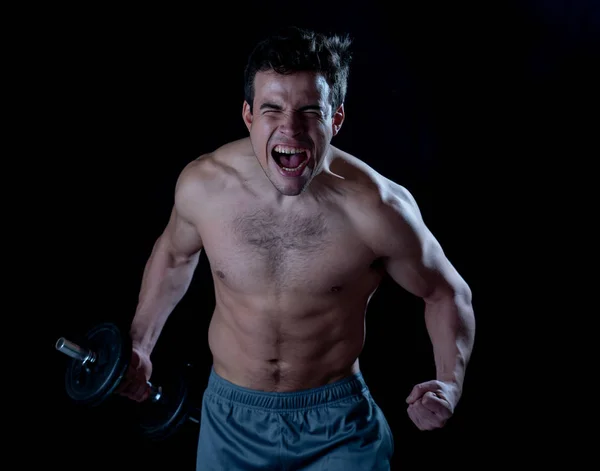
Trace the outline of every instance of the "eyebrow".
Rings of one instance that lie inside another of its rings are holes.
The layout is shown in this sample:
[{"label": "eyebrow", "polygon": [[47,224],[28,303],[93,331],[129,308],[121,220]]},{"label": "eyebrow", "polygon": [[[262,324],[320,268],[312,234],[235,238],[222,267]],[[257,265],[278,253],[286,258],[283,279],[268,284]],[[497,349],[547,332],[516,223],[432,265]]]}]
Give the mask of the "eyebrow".
[{"label": "eyebrow", "polygon": [[[282,106],[272,103],[267,102],[260,105],[260,110],[266,109],[283,110]],[[299,108],[298,109],[297,111],[307,111],[311,110],[322,111],[322,109],[320,105],[316,104],[309,104],[311,105],[306,105]]]},{"label": "eyebrow", "polygon": [[282,108],[281,106],[271,103],[265,102],[267,103],[262,103],[260,106],[260,110],[267,109],[272,109],[281,110]]},{"label": "eyebrow", "polygon": [[299,111],[306,111],[311,110],[322,111],[322,109],[320,105],[316,104],[310,104],[312,105],[307,105],[300,108]]}]

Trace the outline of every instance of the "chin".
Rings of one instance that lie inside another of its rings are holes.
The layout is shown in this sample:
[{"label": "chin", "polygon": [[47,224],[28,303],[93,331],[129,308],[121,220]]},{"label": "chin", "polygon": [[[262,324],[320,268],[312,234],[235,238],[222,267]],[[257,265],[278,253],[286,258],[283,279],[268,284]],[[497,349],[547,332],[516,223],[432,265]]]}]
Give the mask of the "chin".
[{"label": "chin", "polygon": [[285,196],[298,196],[302,194],[306,190],[309,182],[298,182],[283,184],[275,179],[278,177],[276,177],[270,181],[279,193]]},{"label": "chin", "polygon": [[300,195],[305,191],[306,187],[307,186],[303,186],[303,187],[299,189],[293,188],[295,189],[289,188],[277,188],[280,193],[285,196],[291,196],[291,197]]},{"label": "chin", "polygon": [[305,191],[313,177],[314,165],[304,165],[295,175],[291,176],[290,172],[286,172],[282,169],[279,166],[275,160],[271,159],[268,163],[265,171],[271,183],[280,194],[287,196],[299,196]]}]

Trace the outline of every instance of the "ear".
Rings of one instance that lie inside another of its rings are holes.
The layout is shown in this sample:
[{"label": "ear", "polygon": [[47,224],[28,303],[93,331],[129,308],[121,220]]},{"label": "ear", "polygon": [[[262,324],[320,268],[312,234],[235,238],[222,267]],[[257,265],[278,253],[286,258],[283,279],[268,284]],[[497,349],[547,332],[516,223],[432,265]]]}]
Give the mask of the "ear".
[{"label": "ear", "polygon": [[242,116],[243,120],[247,127],[248,131],[250,131],[252,123],[253,116],[251,111],[250,109],[250,105],[246,102],[248,101],[244,101],[243,106],[242,112]]},{"label": "ear", "polygon": [[332,124],[333,136],[336,136],[339,132],[344,121],[345,117],[344,103],[343,105],[342,103],[334,113],[332,119]]}]

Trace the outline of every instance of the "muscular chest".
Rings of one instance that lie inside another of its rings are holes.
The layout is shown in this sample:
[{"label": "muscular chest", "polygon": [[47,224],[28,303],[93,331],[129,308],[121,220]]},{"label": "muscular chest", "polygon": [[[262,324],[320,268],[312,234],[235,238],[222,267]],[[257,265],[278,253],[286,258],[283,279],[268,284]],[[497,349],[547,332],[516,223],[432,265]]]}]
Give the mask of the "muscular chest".
[{"label": "muscular chest", "polygon": [[283,214],[265,209],[253,209],[240,212],[229,217],[221,218],[211,229],[205,247],[213,272],[231,288],[246,292],[264,292],[264,287],[269,286],[273,289],[292,289],[297,291],[316,292],[335,290],[349,283],[370,265],[370,254],[340,214],[315,211]]}]

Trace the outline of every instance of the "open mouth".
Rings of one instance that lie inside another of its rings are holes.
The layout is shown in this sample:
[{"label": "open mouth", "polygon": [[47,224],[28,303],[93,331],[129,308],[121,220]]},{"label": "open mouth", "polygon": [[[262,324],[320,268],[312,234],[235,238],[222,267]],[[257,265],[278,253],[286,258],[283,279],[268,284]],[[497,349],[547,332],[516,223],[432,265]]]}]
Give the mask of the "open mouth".
[{"label": "open mouth", "polygon": [[278,145],[273,148],[271,154],[273,159],[277,164],[280,169],[282,174],[286,176],[300,176],[310,160],[307,149]]}]

